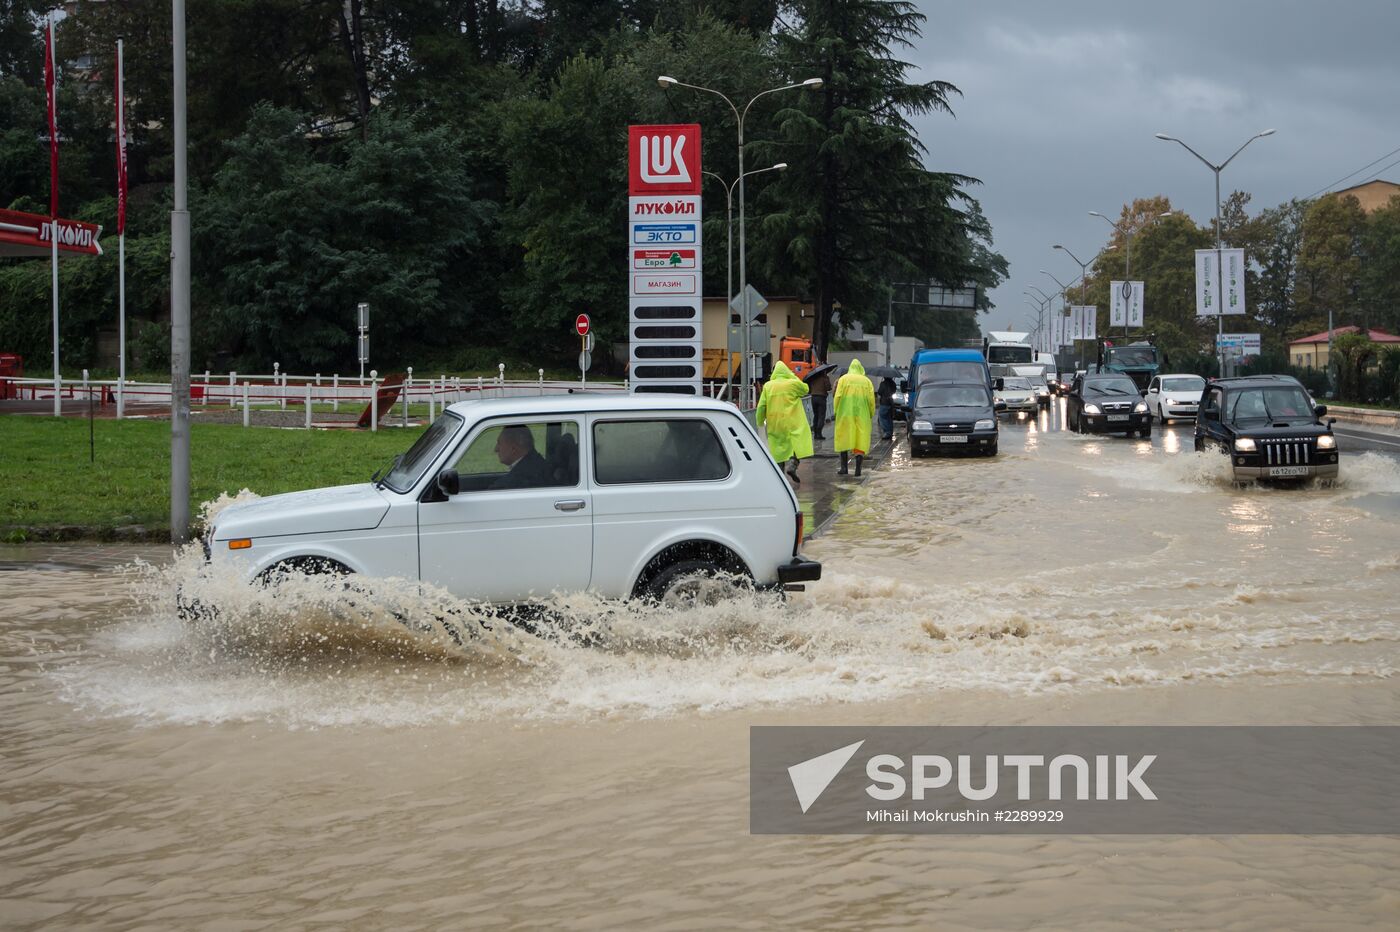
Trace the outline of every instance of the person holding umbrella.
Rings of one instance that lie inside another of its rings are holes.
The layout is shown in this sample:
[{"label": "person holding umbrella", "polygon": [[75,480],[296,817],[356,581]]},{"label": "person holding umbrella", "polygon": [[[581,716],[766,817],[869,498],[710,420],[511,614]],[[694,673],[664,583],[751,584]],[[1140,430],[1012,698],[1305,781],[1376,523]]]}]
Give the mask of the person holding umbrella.
[{"label": "person holding umbrella", "polygon": [[855,476],[860,477],[864,455],[870,450],[872,426],[875,410],[875,391],[859,359],[853,359],[845,375],[838,380],[835,393],[835,449],[840,455],[839,475],[847,475],[849,453],[855,452]]},{"label": "person holding umbrella", "polygon": [[808,385],[798,378],[782,361],[775,363],[770,379],[764,384],[755,413],[756,423],[765,426],[767,443],[771,454],[777,463],[786,465],[786,471],[793,483],[800,483],[797,470],[800,459],[813,456],[813,439],[802,401],[809,391]]},{"label": "person holding umbrella", "polygon": [[838,368],[834,365],[820,362],[803,378],[810,390],[810,398],[812,410],[812,423],[814,438],[818,440],[824,440],[824,428],[826,417],[828,398],[832,389],[831,374]]}]

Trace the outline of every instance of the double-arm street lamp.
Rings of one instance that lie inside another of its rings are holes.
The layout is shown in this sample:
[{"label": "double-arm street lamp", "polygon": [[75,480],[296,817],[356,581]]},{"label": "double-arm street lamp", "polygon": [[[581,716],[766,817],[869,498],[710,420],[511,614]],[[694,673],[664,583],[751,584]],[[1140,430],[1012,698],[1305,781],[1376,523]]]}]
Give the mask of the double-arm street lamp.
[{"label": "double-arm street lamp", "polygon": [[1062,245],[1054,244],[1053,249],[1064,251],[1076,264],[1081,266],[1081,305],[1087,305],[1087,267],[1091,265],[1105,252],[1115,249],[1116,245],[1110,244],[1099,251],[1089,262],[1081,262],[1074,253]]},{"label": "double-arm street lamp", "polygon": [[1180,139],[1161,133],[1154,134],[1157,139],[1178,143],[1210,169],[1214,173],[1216,208],[1215,220],[1216,236],[1216,275],[1218,283],[1217,308],[1218,331],[1217,348],[1220,375],[1224,377],[1224,352],[1219,336],[1223,331],[1224,302],[1223,297],[1223,266],[1222,255],[1223,249],[1220,186],[1220,175],[1224,168],[1253,141],[1273,134],[1277,131],[1271,128],[1256,134],[1244,142],[1232,155],[1219,165],[1213,164]]},{"label": "double-arm street lamp", "polygon": [[[823,78],[814,77],[804,81],[763,91],[751,98],[742,110],[726,95],[720,91],[679,81],[672,77],[663,75],[656,78],[661,88],[682,87],[719,97],[729,105],[736,118],[737,134],[739,217],[739,294],[747,294],[746,258],[744,160],[745,140],[744,126],[746,118],[752,105],[762,97],[782,91],[805,88],[818,91],[824,84]],[[751,355],[748,300],[746,296],[741,320],[744,352],[741,367],[741,378],[744,389],[740,408],[745,410],[749,402],[750,368]],[[728,307],[725,311],[727,331]]]},{"label": "double-arm street lamp", "polygon": [[[739,183],[739,179],[727,183],[719,174],[703,170],[703,174],[719,182],[726,192],[727,269],[726,304],[733,296],[733,197],[735,186]],[[728,331],[728,310],[726,306],[725,315],[726,355],[728,372],[727,385],[728,396],[733,398],[733,381],[732,355],[728,349],[727,337]],[[745,178],[767,172],[784,170],[789,166],[784,161],[768,167],[745,173]]]}]

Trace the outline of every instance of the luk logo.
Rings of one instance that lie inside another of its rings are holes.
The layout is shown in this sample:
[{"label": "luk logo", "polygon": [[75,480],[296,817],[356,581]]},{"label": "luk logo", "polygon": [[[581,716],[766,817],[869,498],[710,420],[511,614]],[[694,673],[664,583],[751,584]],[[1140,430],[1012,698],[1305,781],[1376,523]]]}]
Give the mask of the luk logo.
[{"label": "luk logo", "polygon": [[640,195],[662,193],[699,195],[700,191],[700,128],[698,124],[634,126],[629,128],[629,190],[632,195]]},{"label": "luk logo", "polygon": [[683,152],[686,141],[686,136],[649,136],[643,135],[640,141],[639,157],[641,162],[641,172],[643,180],[650,184],[677,183],[690,183],[691,177],[684,160]]}]

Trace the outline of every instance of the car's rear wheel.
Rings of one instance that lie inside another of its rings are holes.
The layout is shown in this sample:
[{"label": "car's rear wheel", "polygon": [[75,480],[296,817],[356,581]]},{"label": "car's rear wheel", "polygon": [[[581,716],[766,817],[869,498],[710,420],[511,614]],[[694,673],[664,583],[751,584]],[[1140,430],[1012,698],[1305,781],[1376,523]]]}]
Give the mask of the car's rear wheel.
[{"label": "car's rear wheel", "polygon": [[732,597],[747,583],[743,576],[731,572],[713,562],[699,559],[686,559],[671,565],[656,575],[647,587],[647,595],[658,603],[674,607],[686,607],[700,605],[713,605]]}]

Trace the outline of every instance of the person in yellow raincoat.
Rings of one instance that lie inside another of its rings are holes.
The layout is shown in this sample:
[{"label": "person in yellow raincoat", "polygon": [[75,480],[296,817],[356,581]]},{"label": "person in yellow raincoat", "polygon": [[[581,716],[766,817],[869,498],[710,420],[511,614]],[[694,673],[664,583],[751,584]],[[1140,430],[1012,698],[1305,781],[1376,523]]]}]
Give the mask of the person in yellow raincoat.
[{"label": "person in yellow raincoat", "polygon": [[756,423],[766,426],[768,446],[775,462],[786,465],[787,473],[794,483],[801,482],[797,475],[798,460],[813,456],[813,438],[801,399],[809,393],[809,386],[797,377],[783,362],[779,361],[774,367],[770,380],[764,385],[756,410]]},{"label": "person in yellow raincoat", "polygon": [[851,452],[855,453],[855,476],[860,477],[864,455],[870,450],[873,417],[875,413],[875,390],[859,360],[854,359],[847,372],[838,380],[835,392],[834,418],[835,422],[835,449],[840,455],[839,475],[848,475],[848,457]]}]

